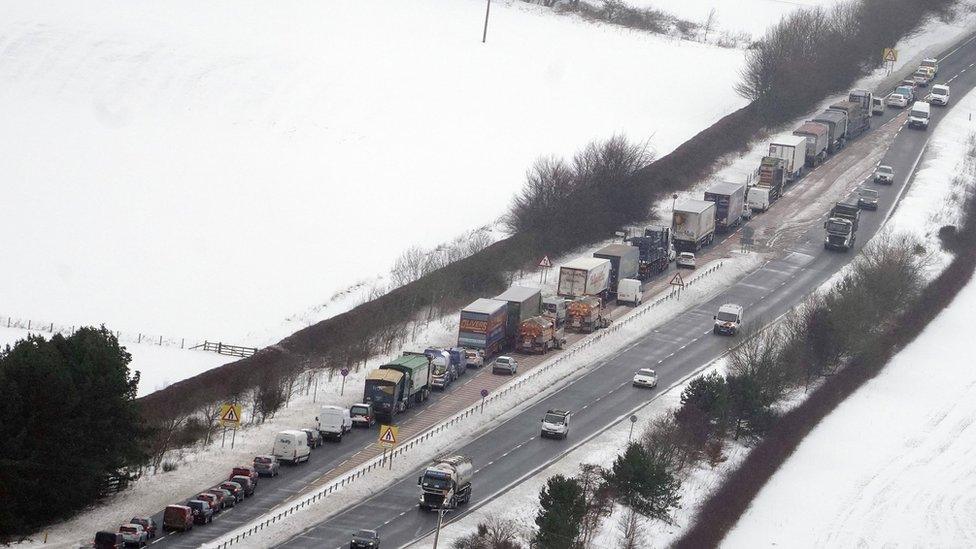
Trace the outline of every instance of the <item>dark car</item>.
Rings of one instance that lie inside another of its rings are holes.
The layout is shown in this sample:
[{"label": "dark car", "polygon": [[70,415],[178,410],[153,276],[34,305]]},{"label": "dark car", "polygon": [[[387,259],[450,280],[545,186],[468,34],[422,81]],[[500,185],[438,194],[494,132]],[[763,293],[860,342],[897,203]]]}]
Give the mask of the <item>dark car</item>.
[{"label": "dark car", "polygon": [[226,489],[218,487],[214,487],[206,491],[218,496],[221,500],[222,507],[234,507],[237,502],[237,498],[233,493]]},{"label": "dark car", "polygon": [[93,546],[96,549],[121,549],[125,546],[123,536],[120,532],[99,531],[95,534]]},{"label": "dark car", "polygon": [[231,492],[235,498],[238,503],[244,500],[245,494],[244,490],[241,484],[231,481],[225,481],[218,486],[221,488],[227,490]]},{"label": "dark car", "polygon": [[[217,501],[218,507],[217,511],[219,512],[229,506],[227,503],[227,494],[223,491],[206,490],[206,491],[200,494],[200,496],[210,496],[215,497]],[[198,499],[204,499],[198,496],[197,500]]]},{"label": "dark car", "polygon": [[252,485],[256,486],[259,479],[259,475],[255,468],[251,466],[239,466],[233,468],[232,473],[228,479],[233,479],[233,477],[238,475],[248,477],[251,481]]},{"label": "dark car", "polygon": [[194,522],[200,524],[206,524],[212,522],[214,512],[209,502],[195,499],[187,501],[187,505],[191,510]]},{"label": "dark car", "polygon": [[371,404],[367,403],[358,403],[351,406],[350,411],[350,416],[354,426],[372,427],[375,423],[375,415]]},{"label": "dark car", "polygon": [[350,543],[350,549],[374,549],[380,547],[380,537],[376,531],[363,529],[354,534]]},{"label": "dark car", "polygon": [[184,532],[192,529],[194,522],[194,516],[191,508],[183,505],[169,505],[164,509],[163,526],[163,531],[179,531]]},{"label": "dark car", "polygon": [[238,475],[231,477],[230,481],[240,484],[244,492],[245,497],[248,496],[253,495],[255,489],[255,485],[250,477],[241,475]]},{"label": "dark car", "polygon": [[152,517],[133,517],[128,523],[141,525],[147,533],[149,539],[155,538],[157,534],[157,525]]},{"label": "dark car", "polygon": [[320,447],[323,443],[323,438],[320,432],[316,429],[300,429],[305,432],[308,438],[308,446],[313,449]]},{"label": "dark car", "polygon": [[259,455],[255,457],[253,462],[255,470],[261,475],[273,477],[279,475],[280,464],[277,458],[272,455]]}]

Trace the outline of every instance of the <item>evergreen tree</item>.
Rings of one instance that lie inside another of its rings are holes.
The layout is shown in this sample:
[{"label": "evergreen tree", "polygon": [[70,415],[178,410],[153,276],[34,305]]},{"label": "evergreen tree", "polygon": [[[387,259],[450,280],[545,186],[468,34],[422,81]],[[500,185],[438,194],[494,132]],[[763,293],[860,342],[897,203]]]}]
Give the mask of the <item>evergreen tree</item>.
[{"label": "evergreen tree", "polygon": [[651,455],[639,443],[631,443],[624,454],[617,457],[610,472],[607,476],[607,482],[614,490],[619,500],[641,515],[670,522],[670,510],[678,506],[680,499],[680,480],[670,471],[666,462]]},{"label": "evergreen tree", "polygon": [[84,328],[67,337],[56,334],[49,341],[39,336],[31,336],[0,352],[0,442],[0,524],[0,539],[27,534],[52,521],[65,517],[90,504],[103,493],[110,479],[129,480],[128,469],[144,461],[140,443],[144,433],[134,402],[139,376],[128,371],[130,356],[107,329]]},{"label": "evergreen tree", "polygon": [[583,488],[575,478],[567,478],[561,475],[555,475],[549,478],[539,497],[540,507],[535,520],[538,529],[533,540],[535,549],[570,549],[574,547],[580,532],[580,522],[586,512],[586,505]]}]

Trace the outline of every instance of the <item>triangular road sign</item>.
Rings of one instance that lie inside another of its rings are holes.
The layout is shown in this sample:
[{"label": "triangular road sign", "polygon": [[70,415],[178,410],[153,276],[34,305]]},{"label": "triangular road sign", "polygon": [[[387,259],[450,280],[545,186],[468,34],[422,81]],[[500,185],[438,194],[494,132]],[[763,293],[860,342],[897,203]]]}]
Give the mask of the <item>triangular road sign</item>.
[{"label": "triangular road sign", "polygon": [[236,427],[241,423],[241,406],[238,404],[223,404],[220,411],[220,422],[225,427],[231,426]]},{"label": "triangular road sign", "polygon": [[398,428],[395,426],[387,425],[383,425],[380,430],[379,443],[385,446],[391,447],[397,445],[397,434]]},{"label": "triangular road sign", "polygon": [[550,260],[547,255],[542,258],[542,259],[539,264],[540,268],[541,267],[549,268],[553,266]]},{"label": "triangular road sign", "polygon": [[683,287],[686,285],[685,284],[680,274],[681,273],[675,273],[674,277],[670,280],[670,285]]}]

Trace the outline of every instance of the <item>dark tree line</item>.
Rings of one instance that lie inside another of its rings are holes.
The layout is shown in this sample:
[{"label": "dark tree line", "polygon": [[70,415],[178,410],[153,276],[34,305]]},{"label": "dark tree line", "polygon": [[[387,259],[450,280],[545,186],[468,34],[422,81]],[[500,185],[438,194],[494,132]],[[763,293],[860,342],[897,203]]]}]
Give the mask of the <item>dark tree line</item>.
[{"label": "dark tree line", "polygon": [[0,540],[21,537],[52,521],[66,517],[97,500],[116,482],[126,483],[144,462],[143,441],[146,435],[134,401],[140,374],[129,372],[130,356],[111,332],[103,328],[83,328],[67,337],[55,333],[49,341],[39,336],[31,336],[0,352],[0,499]]}]

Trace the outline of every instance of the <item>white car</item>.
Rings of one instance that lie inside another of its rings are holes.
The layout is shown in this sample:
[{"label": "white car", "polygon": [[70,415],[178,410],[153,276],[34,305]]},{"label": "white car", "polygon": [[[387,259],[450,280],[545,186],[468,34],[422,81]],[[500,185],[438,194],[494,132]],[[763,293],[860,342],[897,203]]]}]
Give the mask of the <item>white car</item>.
[{"label": "white car", "polygon": [[653,388],[657,386],[657,375],[655,370],[646,368],[642,368],[635,373],[632,383],[634,387],[644,387]]},{"label": "white car", "polygon": [[130,545],[134,545],[137,547],[142,547],[146,545],[148,540],[148,535],[142,526],[137,524],[128,523],[122,525],[119,529],[119,531],[122,535],[123,541],[126,546]]},{"label": "white car", "polygon": [[677,268],[685,268],[696,269],[696,258],[694,253],[688,252],[682,252],[677,256],[676,263]]},{"label": "white car", "polygon": [[499,356],[492,365],[492,373],[504,372],[514,376],[517,372],[518,363],[514,358],[507,356]]},{"label": "white car", "polygon": [[568,436],[570,416],[570,412],[556,409],[549,409],[542,420],[542,426],[540,434],[541,439],[551,437],[564,439]]},{"label": "white car", "polygon": [[484,358],[483,353],[479,350],[469,349],[465,349],[464,353],[465,355],[466,367],[472,368],[482,368],[484,365]]},{"label": "white car", "polygon": [[945,85],[936,85],[932,87],[932,91],[926,96],[925,100],[929,103],[934,105],[945,106],[949,105],[950,91],[949,86]]},{"label": "white car", "polygon": [[894,93],[889,95],[886,101],[887,105],[895,107],[904,108],[908,106],[908,99],[905,95]]}]

